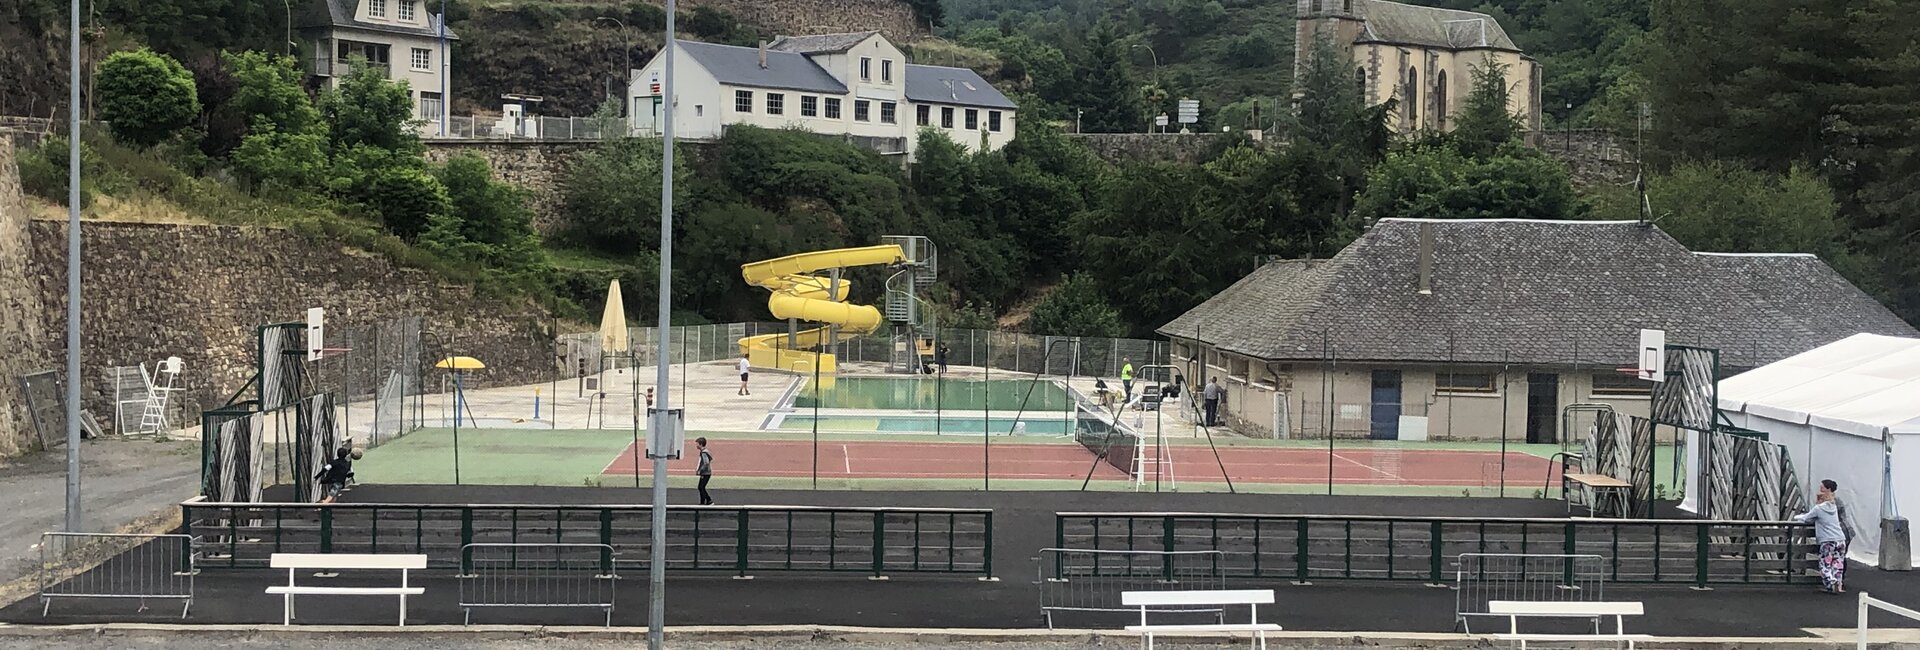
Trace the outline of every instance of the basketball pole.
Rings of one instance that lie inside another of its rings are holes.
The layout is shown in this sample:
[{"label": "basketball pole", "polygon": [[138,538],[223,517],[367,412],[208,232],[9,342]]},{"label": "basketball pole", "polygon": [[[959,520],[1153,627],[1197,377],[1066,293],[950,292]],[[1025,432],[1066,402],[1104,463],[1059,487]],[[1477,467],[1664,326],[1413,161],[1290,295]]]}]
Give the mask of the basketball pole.
[{"label": "basketball pole", "polygon": [[[664,63],[662,101],[664,105],[658,294],[656,385],[660,387],[659,406],[649,424],[650,432],[657,441],[666,435],[671,396],[670,385],[670,333],[674,159],[675,134],[674,55],[676,43],[676,0],[665,0]],[[651,531],[649,581],[648,648],[652,650],[662,650],[664,641],[667,468],[667,453],[653,453]]]}]

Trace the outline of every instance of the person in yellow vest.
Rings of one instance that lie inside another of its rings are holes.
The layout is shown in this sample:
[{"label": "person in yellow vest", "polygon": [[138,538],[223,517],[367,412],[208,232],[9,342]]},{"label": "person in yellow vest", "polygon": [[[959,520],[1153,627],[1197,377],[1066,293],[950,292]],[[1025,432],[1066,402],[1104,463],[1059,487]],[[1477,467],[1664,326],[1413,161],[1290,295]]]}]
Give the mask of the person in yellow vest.
[{"label": "person in yellow vest", "polygon": [[1130,361],[1130,357],[1123,357],[1123,365],[1120,372],[1120,376],[1123,386],[1123,395],[1122,404],[1131,401],[1131,389],[1133,381],[1133,366]]}]

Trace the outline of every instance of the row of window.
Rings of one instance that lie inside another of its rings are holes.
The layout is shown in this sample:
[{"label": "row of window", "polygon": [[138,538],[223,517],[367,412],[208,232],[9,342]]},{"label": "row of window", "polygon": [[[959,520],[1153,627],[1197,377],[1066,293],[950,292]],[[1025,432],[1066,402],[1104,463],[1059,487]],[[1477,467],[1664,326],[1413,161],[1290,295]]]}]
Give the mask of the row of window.
[{"label": "row of window", "polygon": [[[872,76],[873,58],[863,56],[860,60],[859,74],[862,82],[872,82]],[[894,61],[890,59],[883,59],[880,66],[882,83],[889,84],[893,83],[894,75]]]},{"label": "row of window", "polygon": [[[410,22],[416,20],[416,3],[412,0],[400,0],[398,4],[398,10],[397,19]],[[369,14],[375,18],[386,18],[388,11],[388,0],[369,0]]]},{"label": "row of window", "polygon": [[[842,114],[842,102],[841,98],[800,95],[798,113],[800,117],[823,117],[827,119],[840,119]],[[764,110],[767,115],[786,115],[786,93],[770,93],[765,94]],[[754,90],[735,90],[734,111],[741,113],[752,113],[754,109]],[[853,119],[859,122],[873,122],[872,108],[876,102],[868,100],[854,100]],[[897,124],[897,102],[877,102],[879,106],[879,122],[885,124]],[[980,126],[980,111],[976,109],[964,109],[965,130],[978,130]],[[1003,128],[1001,110],[987,111],[987,131],[1000,132]],[[955,127],[956,109],[952,107],[941,107],[940,127],[951,129]],[[917,126],[931,126],[932,106],[922,105],[917,107]]]}]

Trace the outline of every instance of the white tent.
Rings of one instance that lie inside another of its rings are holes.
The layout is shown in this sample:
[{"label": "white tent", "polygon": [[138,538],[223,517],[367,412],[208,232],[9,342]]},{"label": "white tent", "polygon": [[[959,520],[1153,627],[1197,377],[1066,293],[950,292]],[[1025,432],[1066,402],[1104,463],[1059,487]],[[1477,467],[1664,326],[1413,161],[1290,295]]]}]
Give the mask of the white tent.
[{"label": "white tent", "polygon": [[[1881,518],[1900,516],[1899,504],[1920,505],[1920,339],[1858,334],[1719,382],[1719,410],[1735,425],[1761,432],[1787,449],[1809,496],[1822,478],[1839,482],[1841,499],[1847,506],[1857,532],[1849,553],[1856,560],[1870,564],[1878,561]],[[1699,460],[1689,445],[1690,476],[1699,476]],[[1696,501],[1694,481],[1689,481],[1689,501]]]}]

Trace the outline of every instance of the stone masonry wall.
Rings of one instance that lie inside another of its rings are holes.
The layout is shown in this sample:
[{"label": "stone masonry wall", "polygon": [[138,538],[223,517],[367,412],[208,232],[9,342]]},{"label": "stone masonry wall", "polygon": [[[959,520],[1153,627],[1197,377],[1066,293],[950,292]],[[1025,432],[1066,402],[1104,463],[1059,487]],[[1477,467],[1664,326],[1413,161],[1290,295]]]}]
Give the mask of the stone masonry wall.
[{"label": "stone masonry wall", "polygon": [[727,12],[747,23],[783,35],[799,35],[877,30],[896,43],[911,41],[919,34],[927,31],[927,25],[918,23],[911,8],[899,0],[683,0],[678,4],[683,12],[698,6],[706,6]]},{"label": "stone masonry wall", "polygon": [[[248,382],[257,367],[256,329],[264,324],[302,321],[309,306],[327,308],[329,332],[410,316],[424,317],[421,361],[428,366],[451,347],[487,362],[489,369],[473,376],[478,386],[528,382],[550,377],[554,368],[550,320],[542,310],[506,299],[476,296],[470,287],[446,283],[422,271],[398,267],[384,258],[278,229],[225,226],[91,222],[82,225],[83,375],[86,407],[105,418],[111,412],[100,372],[105,366],[149,363],[174,355],[184,360],[185,403],[207,409],[218,405]],[[39,281],[41,326],[51,332],[64,322],[65,221],[34,221],[29,227],[33,245],[25,276]]]},{"label": "stone masonry wall", "polygon": [[425,157],[432,162],[441,163],[454,156],[464,154],[476,155],[488,161],[496,178],[526,190],[536,229],[544,235],[553,234],[562,224],[560,183],[575,156],[597,145],[593,142],[489,141],[441,139],[428,141]]},{"label": "stone masonry wall", "polygon": [[61,343],[54,338],[58,332],[43,329],[43,308],[38,285],[29,280],[31,271],[27,255],[30,245],[27,210],[21,195],[12,138],[0,137],[0,280],[0,333],[0,459],[36,448],[37,441],[21,390],[20,375],[57,368],[53,352]]}]

